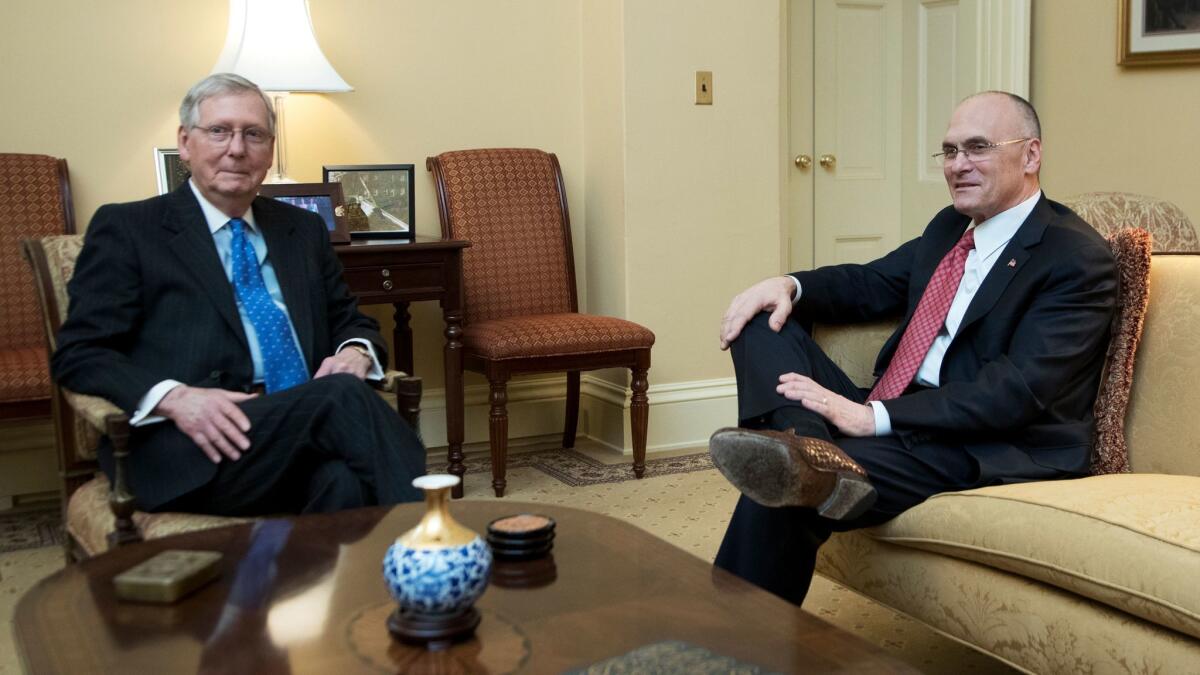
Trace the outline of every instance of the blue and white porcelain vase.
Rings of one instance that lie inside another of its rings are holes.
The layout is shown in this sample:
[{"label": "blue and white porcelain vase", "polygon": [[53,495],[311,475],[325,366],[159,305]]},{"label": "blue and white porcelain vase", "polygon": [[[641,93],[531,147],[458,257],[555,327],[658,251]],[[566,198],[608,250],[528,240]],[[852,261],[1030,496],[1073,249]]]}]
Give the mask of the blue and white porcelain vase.
[{"label": "blue and white porcelain vase", "polygon": [[413,485],[425,491],[427,511],[417,526],[401,535],[388,549],[383,560],[383,575],[392,597],[398,602],[402,614],[432,617],[451,617],[468,611],[485,590],[489,580],[492,563],[491,549],[479,535],[455,521],[447,511],[450,489],[460,483],[460,477],[446,474],[421,476],[413,480]]}]

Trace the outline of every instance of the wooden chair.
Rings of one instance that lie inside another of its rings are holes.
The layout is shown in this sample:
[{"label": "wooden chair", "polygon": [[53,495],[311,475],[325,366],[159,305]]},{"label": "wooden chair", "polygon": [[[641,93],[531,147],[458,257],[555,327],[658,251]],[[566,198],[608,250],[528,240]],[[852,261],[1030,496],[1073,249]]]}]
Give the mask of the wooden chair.
[{"label": "wooden chair", "polygon": [[[136,496],[130,491],[126,478],[129,430],[128,417],[113,404],[101,398],[78,394],[53,384],[51,401],[62,486],[63,519],[68,536],[66,544],[69,561],[82,559],[126,543],[240,522],[246,519],[184,513],[147,513],[136,510]],[[56,347],[56,337],[68,307],[67,286],[83,243],[84,235],[59,235],[21,241],[21,248],[34,273],[37,296],[40,303],[44,339],[50,354]],[[414,429],[418,429],[421,379],[390,370],[379,388],[395,395],[398,412]],[[116,468],[114,488],[99,470],[95,455],[102,434],[108,436],[113,444]]]},{"label": "wooden chair", "polygon": [[640,479],[644,473],[648,417],[647,378],[654,333],[639,325],[622,319],[579,313],[568,210],[562,175],[555,155],[532,149],[483,149],[448,152],[427,159],[427,168],[434,174],[443,237],[469,240],[472,245],[463,252],[464,322],[464,368],[485,374],[490,385],[490,439],[494,494],[502,497],[506,486],[507,422],[507,381],[515,374],[566,371],[568,378],[563,447],[574,447],[577,426],[581,371],[616,367],[629,368],[632,374],[630,411],[635,475]]},{"label": "wooden chair", "polygon": [[0,420],[48,418],[51,410],[51,387],[37,301],[32,281],[20,258],[19,239],[75,232],[67,160],[43,155],[0,153],[0,313],[4,318],[0,323]]}]

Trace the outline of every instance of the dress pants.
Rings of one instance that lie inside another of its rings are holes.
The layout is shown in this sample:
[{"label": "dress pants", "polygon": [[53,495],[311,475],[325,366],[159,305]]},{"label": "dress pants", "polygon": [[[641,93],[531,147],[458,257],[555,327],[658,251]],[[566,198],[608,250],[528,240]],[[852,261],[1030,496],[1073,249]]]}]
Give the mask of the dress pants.
[{"label": "dress pants", "polygon": [[[353,375],[335,373],[277,393],[248,400],[239,405],[250,420],[250,447],[236,462],[224,456],[210,482],[155,509],[159,511],[182,511],[232,516],[248,516],[285,513],[327,512],[378,504],[390,504],[423,499],[420,491],[411,485],[412,479],[425,473],[425,451],[418,437],[376,391]],[[156,437],[139,440],[139,445],[159,451],[202,452],[172,424],[165,423],[146,428]]]},{"label": "dress pants", "polygon": [[743,496],[739,499],[714,564],[731,572],[799,606],[809,590],[818,548],[832,533],[881,524],[937,493],[980,487],[978,463],[963,447],[952,444],[897,436],[856,438],[840,436],[823,418],[775,392],[780,374],[792,372],[811,377],[819,384],[856,402],[864,402],[867,392],[856,387],[838,366],[832,362],[795,319],[789,319],[779,333],[770,329],[765,312],[750,321],[730,347],[737,377],[740,427],[783,430],[794,429],[796,434],[830,440],[865,468],[879,496],[872,509],[851,521],[836,521],[820,517],[814,509],[803,507],[768,508]]}]

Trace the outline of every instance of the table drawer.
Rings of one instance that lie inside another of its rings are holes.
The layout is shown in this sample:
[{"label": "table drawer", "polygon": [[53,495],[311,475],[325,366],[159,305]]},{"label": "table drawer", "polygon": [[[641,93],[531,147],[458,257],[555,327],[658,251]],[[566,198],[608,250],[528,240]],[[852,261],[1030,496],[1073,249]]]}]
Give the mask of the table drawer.
[{"label": "table drawer", "polygon": [[373,297],[394,295],[401,297],[408,293],[416,292],[427,293],[433,290],[442,290],[445,285],[445,273],[442,263],[428,263],[426,264],[397,264],[391,265],[353,268],[344,270],[344,277],[351,292],[361,297]]}]

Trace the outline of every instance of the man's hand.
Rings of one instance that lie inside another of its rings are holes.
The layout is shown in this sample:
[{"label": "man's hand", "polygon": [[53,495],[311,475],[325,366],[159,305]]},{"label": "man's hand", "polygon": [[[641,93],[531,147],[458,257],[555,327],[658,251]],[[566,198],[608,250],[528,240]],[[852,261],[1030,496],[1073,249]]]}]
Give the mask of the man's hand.
[{"label": "man's hand", "polygon": [[873,436],[875,432],[875,423],[874,412],[870,405],[856,403],[821,386],[808,377],[794,373],[787,373],[780,376],[780,383],[777,387],[777,392],[790,400],[799,401],[806,408],[822,416],[835,426],[846,436],[855,437]]},{"label": "man's hand", "polygon": [[727,350],[731,342],[739,336],[746,323],[762,311],[772,311],[768,323],[775,332],[780,331],[791,312],[796,285],[790,277],[782,276],[766,279],[756,284],[734,297],[722,318],[720,333],[720,349]]},{"label": "man's hand", "polygon": [[251,445],[246,433],[250,430],[250,421],[236,404],[256,397],[256,395],[211,388],[197,388],[181,385],[170,390],[157,405],[153,412],[172,420],[180,430],[195,442],[213,463],[220,463],[223,456],[236,461]]},{"label": "man's hand", "polygon": [[313,377],[315,379],[331,374],[342,373],[352,374],[364,380],[374,362],[364,351],[351,346],[347,346],[336,354],[324,359]]}]

